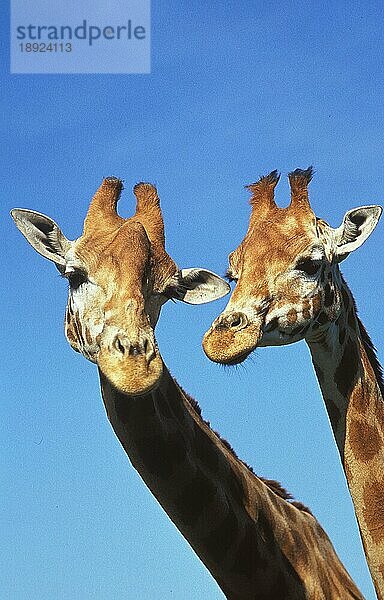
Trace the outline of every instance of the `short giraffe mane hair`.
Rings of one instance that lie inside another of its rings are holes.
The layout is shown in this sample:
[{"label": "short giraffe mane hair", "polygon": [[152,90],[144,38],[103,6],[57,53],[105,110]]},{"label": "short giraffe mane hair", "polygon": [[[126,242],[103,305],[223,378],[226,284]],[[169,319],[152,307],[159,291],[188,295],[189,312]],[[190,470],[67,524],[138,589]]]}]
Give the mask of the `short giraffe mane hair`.
[{"label": "short giraffe mane hair", "polygon": [[281,498],[301,511],[312,515],[311,510],[301,502],[295,501],[293,496],[277,481],[258,476],[254,471],[253,468],[244,461],[240,459],[230,443],[211,427],[210,422],[203,418],[201,408],[198,402],[191,396],[178,384],[177,385],[181,390],[187,401],[196,414],[209,428],[219,439],[231,454],[244,465],[251,475],[258,478],[261,481],[276,495]]},{"label": "short giraffe mane hair", "polygon": [[359,317],[357,317],[360,332],[363,344],[369,360],[371,364],[375,374],[382,396],[384,397],[384,383],[383,368],[378,359],[376,349],[365,327],[361,321]]},{"label": "short giraffe mane hair", "polygon": [[381,393],[384,398],[384,379],[383,368],[378,359],[376,349],[365,327],[358,316],[358,312],[356,302],[351,291],[344,278],[342,274],[340,273],[343,286],[347,288],[352,299],[353,309],[357,319],[360,334],[363,345],[374,372]]}]

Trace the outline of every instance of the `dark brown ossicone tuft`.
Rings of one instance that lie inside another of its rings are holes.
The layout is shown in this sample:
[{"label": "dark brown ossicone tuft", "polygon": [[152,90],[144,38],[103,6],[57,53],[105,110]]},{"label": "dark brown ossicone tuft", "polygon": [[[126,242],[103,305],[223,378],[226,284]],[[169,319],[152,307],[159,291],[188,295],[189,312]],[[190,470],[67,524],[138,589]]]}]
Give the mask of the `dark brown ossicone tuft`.
[{"label": "dark brown ossicone tuft", "polygon": [[252,206],[258,205],[263,205],[271,207],[275,206],[274,195],[274,190],[279,180],[280,176],[277,170],[275,170],[265,176],[262,176],[258,181],[249,185],[245,186],[252,194],[250,201]]},{"label": "dark brown ossicone tuft", "polygon": [[309,166],[308,168],[304,170],[298,168],[288,174],[289,179],[292,180],[302,180],[305,185],[308,185],[312,179],[312,178],[314,174],[314,170],[313,166]]},{"label": "dark brown ossicone tuft", "polygon": [[308,195],[308,186],[313,176],[314,171],[312,166],[309,166],[306,170],[296,169],[288,174],[291,190],[291,202],[290,207],[297,209],[301,208],[310,209],[310,205]]},{"label": "dark brown ossicone tuft", "polygon": [[124,188],[123,181],[120,179],[116,177],[112,176],[108,177],[107,176],[104,180],[107,185],[111,187],[118,188],[119,188],[121,192]]}]

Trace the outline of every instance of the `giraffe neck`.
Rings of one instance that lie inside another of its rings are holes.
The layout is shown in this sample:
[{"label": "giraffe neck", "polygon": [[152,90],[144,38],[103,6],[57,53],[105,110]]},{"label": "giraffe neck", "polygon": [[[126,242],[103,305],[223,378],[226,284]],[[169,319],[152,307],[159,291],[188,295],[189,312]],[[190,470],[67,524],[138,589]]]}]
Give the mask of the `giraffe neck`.
[{"label": "giraffe neck", "polygon": [[[102,394],[109,420],[131,462],[153,494],[211,573],[228,599],[236,600],[285,598],[295,600],[311,597],[324,598],[363,598],[360,594],[339,560],[329,540],[313,516],[289,502],[256,476],[210,428],[197,411],[193,400],[182,390],[164,367],[164,373],[158,389],[145,396],[129,397],[116,390],[100,372]],[[315,595],[321,589],[325,595]]]},{"label": "giraffe neck", "polygon": [[315,337],[308,341],[313,362],[339,451],[355,510],[368,563],[379,599],[384,599],[384,416],[383,387],[381,368],[377,361],[373,346],[363,326],[357,316],[355,303],[346,284],[342,291],[344,310],[335,323],[329,324],[318,330]]}]

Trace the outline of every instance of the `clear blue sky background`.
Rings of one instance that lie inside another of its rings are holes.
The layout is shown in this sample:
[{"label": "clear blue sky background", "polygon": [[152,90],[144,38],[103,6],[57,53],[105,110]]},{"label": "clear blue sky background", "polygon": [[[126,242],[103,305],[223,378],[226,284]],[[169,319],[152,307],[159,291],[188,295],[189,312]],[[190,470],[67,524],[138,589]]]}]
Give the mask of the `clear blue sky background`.
[{"label": "clear blue sky background", "polygon": [[[275,168],[283,173],[313,164],[317,170],[310,191],[315,212],[336,227],[349,207],[384,202],[383,133],[384,14],[382,1],[332,2],[178,1],[152,1],[152,73],[148,75],[34,75],[9,76],[7,13],[2,12],[1,95],[2,294],[1,393],[1,483],[0,596],[15,600],[119,599],[176,600],[221,599],[221,592],[130,465],[108,423],[101,400],[96,368],[71,350],[65,340],[62,327],[67,288],[52,265],[34,253],[14,227],[7,213],[14,206],[33,208],[52,216],[70,239],[79,236],[89,200],[105,175],[123,177],[126,187],[120,206],[125,217],[133,207],[131,188],[140,179],[157,183],[165,218],[168,250],[181,267],[204,266],[224,274],[228,253],[235,248],[246,230],[249,208],[243,186]],[[278,479],[298,498],[310,506],[330,536],[346,566],[369,600],[374,597],[336,447],[305,344],[259,350],[243,369],[228,370],[208,362],[200,346],[202,335],[225,305],[226,300],[202,307],[169,304],[164,308],[156,332],[164,360],[181,384],[200,401],[204,414],[258,474]],[[383,222],[367,243],[342,266],[356,298],[361,315],[383,358]],[[283,177],[276,193],[280,204],[288,203],[288,183]]]}]

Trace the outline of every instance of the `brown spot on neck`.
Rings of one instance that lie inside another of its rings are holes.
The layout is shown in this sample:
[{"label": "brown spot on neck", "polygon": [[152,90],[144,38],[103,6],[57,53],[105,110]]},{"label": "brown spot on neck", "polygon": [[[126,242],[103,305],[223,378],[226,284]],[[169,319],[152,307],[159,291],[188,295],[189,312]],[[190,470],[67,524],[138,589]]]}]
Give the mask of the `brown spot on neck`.
[{"label": "brown spot on neck", "polygon": [[288,311],[287,316],[287,320],[290,325],[293,325],[297,320],[297,313],[296,309],[292,308]]},{"label": "brown spot on neck", "polygon": [[355,311],[351,308],[348,312],[347,320],[350,327],[355,330],[357,329],[357,323]]},{"label": "brown spot on neck", "polygon": [[338,334],[339,344],[342,346],[344,344],[346,336],[346,330],[344,325],[340,325],[339,328],[339,336]]},{"label": "brown spot on neck", "polygon": [[350,394],[356,382],[359,372],[359,355],[356,341],[349,338],[344,347],[342,359],[335,371],[334,380],[339,391],[344,398],[347,398]]},{"label": "brown spot on neck", "polygon": [[315,318],[319,312],[321,308],[321,299],[320,294],[316,294],[312,299],[313,317]]},{"label": "brown spot on neck", "polygon": [[381,480],[373,480],[366,484],[363,495],[363,500],[364,504],[363,513],[366,523],[374,544],[384,543],[384,482],[382,478]]},{"label": "brown spot on neck", "polygon": [[90,346],[93,344],[93,340],[89,329],[87,328],[89,327],[85,327],[85,336],[87,344]]},{"label": "brown spot on neck", "polygon": [[302,314],[304,319],[308,320],[311,318],[310,309],[310,303],[308,299],[304,299],[303,302],[302,310]]},{"label": "brown spot on neck", "polygon": [[333,304],[334,300],[334,292],[331,288],[330,284],[328,282],[325,287],[324,298],[324,305],[325,307],[329,307]]},{"label": "brown spot on neck", "polygon": [[350,305],[351,301],[349,293],[345,286],[344,285],[341,289],[341,292],[345,311],[347,311]]},{"label": "brown spot on neck", "polygon": [[350,397],[350,401],[349,403],[350,409],[362,415],[365,415],[369,407],[370,395],[367,391],[366,387],[359,382],[352,391]]},{"label": "brown spot on neck", "polygon": [[350,447],[356,460],[362,462],[366,462],[373,459],[377,454],[381,446],[381,439],[375,427],[374,427],[363,421],[357,420],[353,420],[349,425],[348,431]]}]

